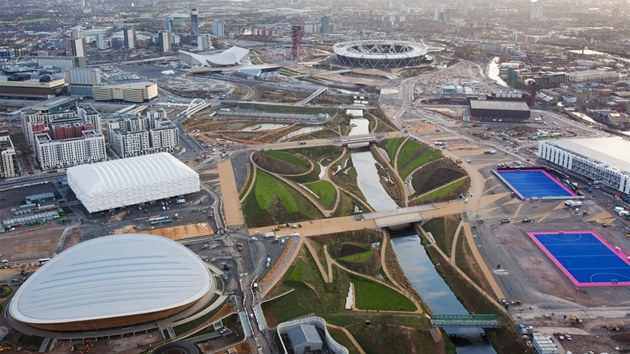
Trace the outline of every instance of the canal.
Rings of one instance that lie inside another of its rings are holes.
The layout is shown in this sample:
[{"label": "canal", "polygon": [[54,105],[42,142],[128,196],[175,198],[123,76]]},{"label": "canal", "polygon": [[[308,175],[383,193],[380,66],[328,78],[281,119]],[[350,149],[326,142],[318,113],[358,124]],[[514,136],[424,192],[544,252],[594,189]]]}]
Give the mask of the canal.
[{"label": "canal", "polygon": [[[420,237],[413,231],[392,237],[392,245],[404,273],[433,314],[465,314],[469,313],[457,298],[435,268],[420,241]],[[357,173],[357,184],[371,206],[376,211],[384,211],[396,209],[398,206],[385,190],[380,181],[376,166],[377,162],[370,150],[360,149],[351,152],[351,159]],[[453,339],[458,354],[496,354],[492,346],[485,341],[483,328],[463,328],[461,329],[447,329],[446,333]],[[364,118],[351,119],[352,128],[349,136],[369,133],[368,120]]]}]

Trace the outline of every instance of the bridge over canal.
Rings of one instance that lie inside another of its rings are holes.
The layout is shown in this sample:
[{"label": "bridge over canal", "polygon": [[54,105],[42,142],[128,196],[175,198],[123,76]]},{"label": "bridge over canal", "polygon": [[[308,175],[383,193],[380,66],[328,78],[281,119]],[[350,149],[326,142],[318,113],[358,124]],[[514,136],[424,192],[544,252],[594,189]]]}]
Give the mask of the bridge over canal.
[{"label": "bridge over canal", "polygon": [[492,314],[470,314],[466,315],[431,315],[430,320],[433,327],[452,328],[463,328],[467,327],[482,328],[499,328],[499,324],[496,315]]}]

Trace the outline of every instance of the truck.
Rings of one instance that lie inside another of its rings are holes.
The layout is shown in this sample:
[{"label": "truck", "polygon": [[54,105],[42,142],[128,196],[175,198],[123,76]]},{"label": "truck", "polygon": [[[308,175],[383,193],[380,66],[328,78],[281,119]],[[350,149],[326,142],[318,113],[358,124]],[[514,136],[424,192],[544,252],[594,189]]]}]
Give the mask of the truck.
[{"label": "truck", "polygon": [[275,237],[275,232],[268,232],[263,234],[263,238],[268,238]]},{"label": "truck", "polygon": [[564,202],[565,206],[571,207],[575,207],[583,205],[581,201],[569,200],[568,200]]},{"label": "truck", "polygon": [[496,150],[492,149],[490,150],[486,150],[485,149],[484,154],[496,154]]}]

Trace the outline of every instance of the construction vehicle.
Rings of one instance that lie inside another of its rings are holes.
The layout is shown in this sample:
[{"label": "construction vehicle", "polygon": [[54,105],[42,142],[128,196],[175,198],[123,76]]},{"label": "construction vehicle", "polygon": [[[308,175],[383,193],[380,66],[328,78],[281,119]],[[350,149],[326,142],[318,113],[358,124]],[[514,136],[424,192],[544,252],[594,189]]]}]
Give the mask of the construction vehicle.
[{"label": "construction vehicle", "polygon": [[582,319],[581,319],[574,315],[570,315],[570,319],[575,321],[575,323],[579,324],[583,323]]},{"label": "construction vehicle", "polygon": [[242,251],[244,247],[243,243],[239,242],[236,243],[237,247],[237,249],[240,253]]},{"label": "construction vehicle", "polygon": [[605,324],[601,327],[606,329],[614,332],[619,332],[620,330],[621,329],[617,326],[610,324]]},{"label": "construction vehicle", "polygon": [[461,164],[463,161],[461,159],[457,159],[454,161],[458,164]]},{"label": "construction vehicle", "polygon": [[0,347],[0,352],[5,352],[11,349],[11,348],[6,346],[4,347]]}]

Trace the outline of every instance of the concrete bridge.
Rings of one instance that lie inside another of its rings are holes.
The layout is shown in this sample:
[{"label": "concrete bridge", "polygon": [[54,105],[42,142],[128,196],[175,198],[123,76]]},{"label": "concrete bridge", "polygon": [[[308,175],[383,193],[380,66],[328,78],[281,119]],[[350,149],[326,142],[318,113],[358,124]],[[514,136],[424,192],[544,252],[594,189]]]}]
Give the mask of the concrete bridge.
[{"label": "concrete bridge", "polygon": [[361,135],[345,136],[335,141],[342,146],[356,147],[358,143],[359,147],[368,146],[370,143],[374,143],[382,139],[383,137],[379,135],[371,134],[363,134]]},{"label": "concrete bridge", "polygon": [[430,320],[433,327],[452,328],[499,328],[499,324],[496,315],[492,314],[476,314],[472,315],[431,315]]}]

